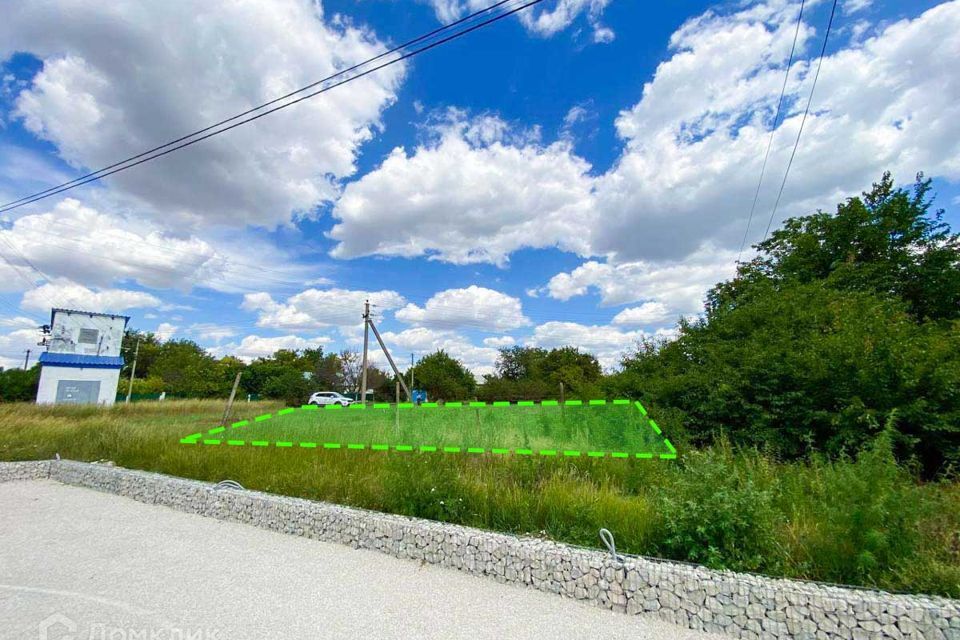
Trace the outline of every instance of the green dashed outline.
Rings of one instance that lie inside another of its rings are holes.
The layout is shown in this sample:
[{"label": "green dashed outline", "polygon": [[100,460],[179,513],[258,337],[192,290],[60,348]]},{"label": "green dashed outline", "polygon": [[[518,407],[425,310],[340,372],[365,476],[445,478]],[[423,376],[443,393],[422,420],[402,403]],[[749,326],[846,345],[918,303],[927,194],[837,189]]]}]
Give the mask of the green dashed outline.
[{"label": "green dashed outline", "polygon": [[[640,401],[593,399],[585,403],[580,400],[566,400],[562,406],[577,406],[634,405],[652,431],[661,438],[669,453],[656,454],[648,452],[592,451],[541,449],[537,450],[448,446],[390,444],[384,443],[367,444],[361,443],[334,443],[223,439],[210,437],[227,431],[227,427],[221,426],[180,438],[180,444],[217,446],[221,445],[284,448],[365,450],[432,453],[439,452],[446,453],[537,456],[566,458],[571,457],[630,459],[677,459],[677,450],[648,413]],[[516,403],[505,401],[486,402],[472,401],[467,403],[459,402],[421,404],[417,409],[455,409],[485,407],[535,407],[537,403],[530,401],[520,401]],[[315,404],[278,410],[275,414],[264,414],[253,418],[252,422],[257,423],[288,415],[297,411],[316,411],[321,409]],[[348,410],[365,410],[414,409],[414,403],[401,403],[394,405],[387,403],[376,403],[371,406],[360,404],[349,405]],[[251,425],[251,420],[240,420],[229,425],[231,430]],[[541,407],[554,407],[562,405],[558,400],[545,400],[539,403]],[[322,410],[345,410],[341,405],[327,405]]]}]

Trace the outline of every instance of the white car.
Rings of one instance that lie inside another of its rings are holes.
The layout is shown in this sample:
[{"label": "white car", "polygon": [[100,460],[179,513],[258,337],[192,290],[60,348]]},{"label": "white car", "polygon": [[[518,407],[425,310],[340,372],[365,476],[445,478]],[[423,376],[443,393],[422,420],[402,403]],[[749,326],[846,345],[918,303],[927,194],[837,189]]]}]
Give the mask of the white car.
[{"label": "white car", "polygon": [[344,407],[348,406],[354,403],[355,401],[337,392],[316,392],[310,396],[309,404],[321,406],[328,405],[338,404]]}]

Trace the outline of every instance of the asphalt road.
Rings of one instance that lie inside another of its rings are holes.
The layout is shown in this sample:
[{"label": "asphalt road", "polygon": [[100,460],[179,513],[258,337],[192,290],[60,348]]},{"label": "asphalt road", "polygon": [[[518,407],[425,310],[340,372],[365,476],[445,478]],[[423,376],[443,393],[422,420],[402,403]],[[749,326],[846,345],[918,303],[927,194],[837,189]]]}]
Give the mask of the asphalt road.
[{"label": "asphalt road", "polygon": [[250,526],[222,522],[88,490],[45,481],[0,483],[0,638],[221,638],[225,639],[302,638],[562,638],[703,639],[712,637],[668,624],[615,613],[545,593],[368,551],[269,532]]}]

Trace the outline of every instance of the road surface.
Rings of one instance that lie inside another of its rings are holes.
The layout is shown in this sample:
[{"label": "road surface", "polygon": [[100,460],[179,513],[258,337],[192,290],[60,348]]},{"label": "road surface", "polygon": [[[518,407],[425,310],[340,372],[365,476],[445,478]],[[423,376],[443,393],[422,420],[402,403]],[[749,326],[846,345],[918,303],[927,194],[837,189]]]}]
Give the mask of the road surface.
[{"label": "road surface", "polygon": [[705,639],[714,637],[660,622],[607,611],[550,594],[364,550],[270,532],[250,526],[224,522],[107,494],[47,481],[0,483],[0,638],[165,638],[467,638],[471,640],[514,638],[558,638]]}]

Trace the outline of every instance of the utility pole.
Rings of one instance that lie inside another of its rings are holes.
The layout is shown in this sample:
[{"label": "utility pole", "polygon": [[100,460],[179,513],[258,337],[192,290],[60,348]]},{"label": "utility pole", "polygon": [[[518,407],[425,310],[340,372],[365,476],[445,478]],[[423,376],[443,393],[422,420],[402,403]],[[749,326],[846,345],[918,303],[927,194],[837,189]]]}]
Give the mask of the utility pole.
[{"label": "utility pole", "polygon": [[365,404],[367,399],[366,395],[367,391],[367,377],[368,355],[369,330],[370,322],[370,305],[369,300],[365,300],[365,304],[363,317],[364,321],[364,337],[362,363],[362,373],[361,394],[360,401]]},{"label": "utility pole", "polygon": [[31,349],[26,349],[25,352],[24,370],[28,370],[28,366],[29,358],[31,353]]},{"label": "utility pole", "polygon": [[414,355],[412,352],[410,355],[411,366],[410,369],[410,380],[409,387],[412,391],[414,388]]},{"label": "utility pole", "polygon": [[140,340],[140,336],[138,335],[135,352],[134,360],[132,365],[131,370],[128,387],[128,392],[126,396],[125,403],[130,403],[132,394],[132,387],[135,374],[136,367],[139,349]]}]

